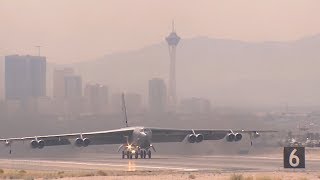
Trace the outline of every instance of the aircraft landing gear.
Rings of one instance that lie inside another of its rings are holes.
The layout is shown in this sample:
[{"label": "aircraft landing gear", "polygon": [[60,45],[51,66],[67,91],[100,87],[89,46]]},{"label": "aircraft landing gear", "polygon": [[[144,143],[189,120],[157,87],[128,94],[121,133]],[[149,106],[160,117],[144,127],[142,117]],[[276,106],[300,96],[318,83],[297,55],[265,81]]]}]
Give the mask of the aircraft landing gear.
[{"label": "aircraft landing gear", "polygon": [[144,150],[143,153],[143,157],[145,160],[146,157],[146,153],[147,155],[146,150]]},{"label": "aircraft landing gear", "polygon": [[140,151],[140,155],[141,159],[144,159],[148,157],[150,159],[152,156],[151,150],[147,149],[149,150],[142,150]]},{"label": "aircraft landing gear", "polygon": [[138,159],[140,154],[140,158],[142,159],[149,158],[149,160],[152,156],[150,155],[152,155],[151,150],[139,149],[141,150],[133,151],[132,152],[127,150],[122,151],[122,159],[126,159],[124,158],[131,159]]},{"label": "aircraft landing gear", "polygon": [[151,153],[152,155],[151,150],[148,150],[148,154],[147,152],[148,156],[149,160],[151,157]]}]

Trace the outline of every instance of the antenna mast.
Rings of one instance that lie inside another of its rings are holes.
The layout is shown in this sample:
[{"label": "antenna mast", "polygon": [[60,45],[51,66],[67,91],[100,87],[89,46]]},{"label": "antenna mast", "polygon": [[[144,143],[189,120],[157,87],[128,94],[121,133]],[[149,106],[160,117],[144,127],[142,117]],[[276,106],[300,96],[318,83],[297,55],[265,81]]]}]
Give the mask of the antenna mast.
[{"label": "antenna mast", "polygon": [[40,56],[41,45],[40,47],[39,45],[35,47],[39,48],[38,49],[38,56]]},{"label": "antenna mast", "polygon": [[172,32],[175,32],[174,21],[173,19],[172,22]]}]

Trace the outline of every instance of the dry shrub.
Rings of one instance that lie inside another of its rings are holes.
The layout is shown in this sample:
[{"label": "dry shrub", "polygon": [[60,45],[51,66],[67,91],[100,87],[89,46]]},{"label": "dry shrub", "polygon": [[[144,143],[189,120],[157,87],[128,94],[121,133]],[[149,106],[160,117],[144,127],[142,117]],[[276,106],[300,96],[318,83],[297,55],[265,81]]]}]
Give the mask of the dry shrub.
[{"label": "dry shrub", "polygon": [[193,174],[190,174],[189,177],[189,179],[195,179],[197,177]]},{"label": "dry shrub", "polygon": [[[309,179],[305,177],[301,177],[301,178],[298,179],[300,180],[307,180]],[[319,176],[318,177],[320,180]]]},{"label": "dry shrub", "polygon": [[249,177],[245,177],[244,180],[254,180],[253,176],[247,176]]},{"label": "dry shrub", "polygon": [[234,174],[230,176],[230,180],[244,180],[244,178],[242,174]]},{"label": "dry shrub", "polygon": [[255,178],[258,180],[272,180],[276,178],[272,178],[268,176],[262,176]]},{"label": "dry shrub", "polygon": [[25,174],[28,173],[24,170],[19,170],[18,173],[21,174]]},{"label": "dry shrub", "polygon": [[99,172],[98,170],[96,174],[99,176],[107,176],[108,175],[105,171],[99,170]]},{"label": "dry shrub", "polygon": [[89,173],[87,173],[83,175],[85,177],[94,176],[95,174],[91,172]]}]

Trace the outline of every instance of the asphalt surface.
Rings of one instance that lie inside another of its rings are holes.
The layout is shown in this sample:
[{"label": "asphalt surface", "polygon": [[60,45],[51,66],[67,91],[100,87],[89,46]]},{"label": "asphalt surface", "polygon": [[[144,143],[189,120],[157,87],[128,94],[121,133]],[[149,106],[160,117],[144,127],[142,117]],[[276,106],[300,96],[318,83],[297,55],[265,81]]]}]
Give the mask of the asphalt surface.
[{"label": "asphalt surface", "polygon": [[[277,157],[249,156],[251,155],[243,156],[192,156],[170,155],[156,155],[156,153],[152,159],[121,159],[120,154],[82,154],[72,157],[64,156],[66,157],[44,157],[22,158],[18,157],[12,158],[4,158],[0,159],[0,168],[5,169],[43,170],[65,171],[70,170],[70,171],[77,170],[114,170],[134,171],[141,170],[162,170],[185,171],[213,171],[230,172],[243,171],[247,172],[274,171],[284,170],[282,159],[281,157]],[[306,171],[316,171],[320,169],[320,159],[310,159],[306,158]]]}]

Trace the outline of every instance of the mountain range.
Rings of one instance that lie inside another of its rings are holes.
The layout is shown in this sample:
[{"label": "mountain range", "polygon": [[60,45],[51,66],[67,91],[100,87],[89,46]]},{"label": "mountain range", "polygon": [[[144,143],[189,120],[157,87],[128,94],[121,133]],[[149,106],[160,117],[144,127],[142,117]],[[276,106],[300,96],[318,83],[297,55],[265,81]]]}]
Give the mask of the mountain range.
[{"label": "mountain range", "polygon": [[[235,40],[221,39],[217,39],[205,37],[198,37],[187,39],[182,39],[177,48],[177,63],[176,67],[177,83],[177,92],[179,99],[189,97],[201,97],[210,99],[212,103],[218,106],[259,106],[269,105],[273,106],[287,103],[298,106],[302,105],[307,106],[320,104],[320,35],[316,35],[294,41],[286,42],[247,42]],[[147,99],[148,87],[148,80],[155,77],[163,78],[167,83],[169,74],[169,57],[167,44],[163,41],[140,49],[128,52],[109,54],[93,61],[71,64],[83,77],[84,81],[90,81],[97,82],[108,85],[111,92],[118,92],[122,91],[133,92],[137,92],[144,95],[144,99]]]}]

